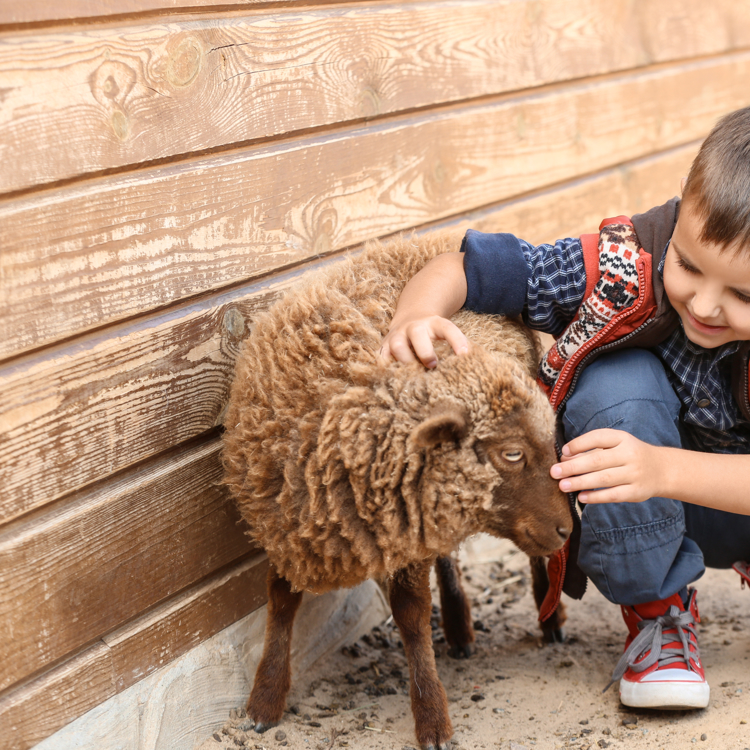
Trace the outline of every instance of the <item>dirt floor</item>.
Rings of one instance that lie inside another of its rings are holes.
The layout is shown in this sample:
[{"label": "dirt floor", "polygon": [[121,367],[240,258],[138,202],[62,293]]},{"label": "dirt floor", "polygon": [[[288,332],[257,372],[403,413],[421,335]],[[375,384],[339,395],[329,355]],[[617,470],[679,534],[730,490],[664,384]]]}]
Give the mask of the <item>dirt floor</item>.
[{"label": "dirt floor", "polygon": [[[601,693],[622,651],[626,631],[618,610],[591,587],[581,602],[566,600],[569,617],[565,644],[543,645],[537,628],[527,558],[507,543],[483,540],[462,554],[465,588],[473,602],[477,631],[477,652],[470,660],[451,660],[439,626],[439,611],[433,607],[434,642],[439,673],[447,692],[454,729],[453,747],[457,749],[501,748],[510,750],[560,748],[657,748],[750,749],[750,676],[747,665],[750,642],[750,591],[741,591],[739,577],[733,571],[709,571],[696,585],[701,616],[700,647],[711,689],[710,708],[692,712],[633,710],[620,706],[616,685]],[[367,750],[409,750],[416,747],[408,695],[408,670],[396,629],[390,620],[349,647],[316,664],[309,672],[295,676],[283,723],[260,736],[241,708],[234,709],[225,726],[202,744],[199,750],[301,748],[313,750],[348,748]]]}]

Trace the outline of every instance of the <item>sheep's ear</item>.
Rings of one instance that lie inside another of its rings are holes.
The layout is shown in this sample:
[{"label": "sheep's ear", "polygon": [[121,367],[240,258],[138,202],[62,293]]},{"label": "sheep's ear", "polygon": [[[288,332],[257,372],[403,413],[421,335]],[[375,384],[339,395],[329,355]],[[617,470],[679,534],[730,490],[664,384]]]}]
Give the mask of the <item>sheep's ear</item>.
[{"label": "sheep's ear", "polygon": [[436,405],[431,414],[414,429],[412,436],[415,443],[422,447],[431,447],[447,441],[458,442],[466,435],[468,426],[465,411],[458,405],[454,403]]}]

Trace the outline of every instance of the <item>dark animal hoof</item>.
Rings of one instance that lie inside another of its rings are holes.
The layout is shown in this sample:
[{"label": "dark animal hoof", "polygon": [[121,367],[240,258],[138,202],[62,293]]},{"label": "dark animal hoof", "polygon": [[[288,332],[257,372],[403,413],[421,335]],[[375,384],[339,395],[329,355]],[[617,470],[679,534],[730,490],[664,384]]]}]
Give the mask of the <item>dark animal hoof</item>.
[{"label": "dark animal hoof", "polygon": [[448,655],[452,658],[457,659],[467,659],[475,652],[475,646],[471,643],[470,643],[459,646],[451,646],[448,651]]},{"label": "dark animal hoof", "polygon": [[433,744],[425,745],[421,745],[421,750],[451,750],[451,745],[450,741],[445,743],[440,743],[437,747]]},{"label": "dark animal hoof", "polygon": [[544,641],[548,643],[564,643],[566,640],[566,636],[565,632],[563,628],[556,628],[552,630],[544,631],[543,635],[544,637]]},{"label": "dark animal hoof", "polygon": [[256,733],[261,734],[265,732],[269,729],[277,725],[278,722],[265,722],[259,721],[261,722],[256,722],[253,728]]}]

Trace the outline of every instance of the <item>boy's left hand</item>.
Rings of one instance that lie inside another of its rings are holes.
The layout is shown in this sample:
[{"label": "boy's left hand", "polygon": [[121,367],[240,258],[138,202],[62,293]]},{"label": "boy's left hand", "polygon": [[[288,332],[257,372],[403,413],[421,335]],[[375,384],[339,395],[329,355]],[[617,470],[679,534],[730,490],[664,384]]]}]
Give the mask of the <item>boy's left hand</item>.
[{"label": "boy's left hand", "polygon": [[648,444],[621,430],[609,429],[597,429],[582,435],[566,444],[562,450],[562,462],[552,466],[550,472],[552,477],[559,480],[560,489],[565,492],[579,492],[578,498],[581,502],[592,503],[619,502],[641,502],[658,495],[664,464],[662,449]]}]

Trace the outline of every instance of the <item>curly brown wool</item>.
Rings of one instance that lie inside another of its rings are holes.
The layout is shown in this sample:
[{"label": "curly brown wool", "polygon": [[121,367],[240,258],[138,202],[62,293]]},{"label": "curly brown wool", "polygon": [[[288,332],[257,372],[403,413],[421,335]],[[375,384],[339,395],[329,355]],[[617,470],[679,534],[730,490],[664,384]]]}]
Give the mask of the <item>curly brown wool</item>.
[{"label": "curly brown wool", "polygon": [[[359,255],[311,275],[258,318],[240,353],[225,420],[224,453],[225,481],[236,500],[254,541],[265,550],[271,563],[266,647],[248,708],[260,732],[280,720],[289,680],[288,641],[300,591],[320,592],[355,585],[369,578],[390,579],[393,616],[400,628],[414,679],[433,688],[428,699],[411,697],[419,741],[423,747],[444,747],[451,733],[444,692],[435,672],[427,621],[420,622],[430,592],[425,572],[436,558],[445,559],[468,535],[482,531],[511,539],[531,555],[547,555],[561,546],[572,527],[568,503],[548,474],[554,455],[554,414],[531,376],[540,355],[535,337],[517,321],[462,311],[452,318],[472,342],[470,353],[459,357],[443,346],[438,367],[427,371],[419,364],[382,363],[377,354],[404,285],[429,259],[458,245],[455,234],[445,233],[372,245]],[[460,655],[470,654],[473,632],[455,567],[449,562],[438,567],[442,590],[462,615],[444,617],[449,644]]]}]

